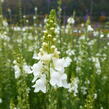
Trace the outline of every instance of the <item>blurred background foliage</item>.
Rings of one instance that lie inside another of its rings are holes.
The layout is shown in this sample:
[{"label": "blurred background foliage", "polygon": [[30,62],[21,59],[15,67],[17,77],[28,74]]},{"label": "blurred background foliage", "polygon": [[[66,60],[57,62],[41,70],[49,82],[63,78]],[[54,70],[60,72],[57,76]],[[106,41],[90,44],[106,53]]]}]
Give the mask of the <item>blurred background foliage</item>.
[{"label": "blurred background foliage", "polygon": [[[18,18],[19,14],[19,8],[22,13],[22,15],[33,16],[35,14],[35,10],[34,10],[36,6],[38,9],[38,15],[42,16],[47,15],[52,8],[58,9],[57,8],[58,6],[57,1],[59,0],[4,0],[3,5],[2,3],[3,7],[3,13],[5,17],[9,18],[11,13],[11,17],[14,19],[18,19],[16,20],[20,19]],[[93,16],[93,18],[98,20],[98,17],[101,16],[107,16],[109,15],[108,10],[109,12],[109,5],[108,7],[109,1],[109,0],[62,0],[62,4],[61,7],[63,12],[63,16],[68,16],[72,15],[73,11],[76,11],[76,16],[78,16],[82,17],[88,15]]]}]

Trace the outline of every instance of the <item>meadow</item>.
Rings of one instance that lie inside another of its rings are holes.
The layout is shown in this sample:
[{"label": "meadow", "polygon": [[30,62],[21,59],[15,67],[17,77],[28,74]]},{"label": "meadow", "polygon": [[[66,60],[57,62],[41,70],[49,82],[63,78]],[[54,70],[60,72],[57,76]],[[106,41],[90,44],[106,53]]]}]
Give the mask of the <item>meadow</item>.
[{"label": "meadow", "polygon": [[0,18],[0,109],[109,109],[109,30],[93,26],[95,25],[91,23],[90,17],[88,17],[86,22],[76,25],[76,17],[73,15],[68,18],[66,24],[61,24],[60,18],[61,17],[57,15],[55,10],[51,10],[49,15],[43,19],[42,23],[37,23],[37,16],[33,16],[34,25],[28,25],[29,21],[24,17],[23,21],[27,25],[8,25],[6,18],[5,20],[1,14]]}]

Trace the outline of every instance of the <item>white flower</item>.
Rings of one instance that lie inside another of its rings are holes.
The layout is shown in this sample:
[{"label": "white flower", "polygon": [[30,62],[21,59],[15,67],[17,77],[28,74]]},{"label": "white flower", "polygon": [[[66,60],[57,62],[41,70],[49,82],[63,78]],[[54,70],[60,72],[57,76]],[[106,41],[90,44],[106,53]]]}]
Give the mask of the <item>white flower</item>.
[{"label": "white flower", "polygon": [[94,30],[91,26],[92,25],[88,25],[87,30],[88,31],[90,32]]},{"label": "white flower", "polygon": [[70,65],[71,59],[69,58],[65,58],[67,59],[61,58],[63,59],[54,59],[53,61],[54,67],[54,71],[52,68],[50,72],[51,72],[51,76],[50,83],[51,85],[57,87],[55,86],[67,88],[69,87],[69,84],[67,82],[67,76],[64,72],[64,68]]},{"label": "white flower", "polygon": [[81,27],[84,27],[84,24],[82,22]]},{"label": "white flower", "polygon": [[81,67],[77,66],[76,68],[76,72],[79,73],[81,71]]},{"label": "white flower", "polygon": [[104,36],[104,34],[101,34],[100,37],[103,38]]},{"label": "white flower", "polygon": [[109,32],[107,35],[107,38],[109,38]]},{"label": "white flower", "polygon": [[25,73],[30,74],[32,73],[31,67],[25,64],[23,66],[23,71],[24,69]]},{"label": "white flower", "polygon": [[36,11],[39,9],[36,7],[33,9]]},{"label": "white flower", "polygon": [[1,97],[0,100],[0,104],[3,102]]},{"label": "white flower", "polygon": [[58,25],[55,29],[55,33],[58,34],[59,34],[61,30],[59,26]]},{"label": "white flower", "polygon": [[64,72],[64,67],[68,67],[70,65],[71,61],[72,60],[68,57],[65,59],[66,58],[56,59],[53,60],[54,66],[57,71]]},{"label": "white flower", "polygon": [[88,45],[91,47],[93,47],[94,43],[95,45],[96,40],[92,40],[88,42]]},{"label": "white flower", "polygon": [[45,18],[44,21],[45,24],[47,22],[47,18]]},{"label": "white flower", "polygon": [[14,65],[13,67],[15,71],[15,77],[16,79],[20,77],[21,70],[20,69],[18,65]]},{"label": "white flower", "polygon": [[92,61],[93,61],[96,69],[96,73],[99,74],[101,74],[101,67],[99,59],[96,57],[92,57]]},{"label": "white flower", "polygon": [[99,34],[99,32],[98,31],[94,31],[93,34],[94,36],[98,36]]},{"label": "white flower", "polygon": [[80,40],[85,40],[85,36],[83,34],[80,38]]},{"label": "white flower", "polygon": [[46,91],[46,76],[47,75],[43,74],[40,79],[39,79],[34,83],[36,84],[32,86],[35,88],[34,92],[36,92],[43,91],[41,92],[46,93],[47,89]]},{"label": "white flower", "polygon": [[69,55],[70,56],[75,55],[75,51],[70,49],[69,48],[66,52],[68,56]]},{"label": "white flower", "polygon": [[53,87],[57,87],[55,86],[60,87],[68,88],[69,86],[67,82],[67,75],[65,73],[61,73],[53,70],[51,70],[51,76],[50,83]]},{"label": "white flower", "polygon": [[[34,59],[35,59],[47,62],[48,60],[48,62],[51,61],[53,54],[49,54],[45,53],[42,55],[39,53],[37,56],[36,53],[34,53],[33,58]],[[41,50],[42,50],[42,49],[41,48]]]},{"label": "white flower", "polygon": [[67,21],[69,24],[74,24],[75,22],[74,18],[73,17],[69,17]]},{"label": "white flower", "polygon": [[50,61],[52,58],[52,54],[49,54],[45,53],[44,55],[39,58],[43,61]]},{"label": "white flower", "polygon": [[35,51],[32,58],[35,59],[39,60],[39,58],[37,54],[36,53]]},{"label": "white flower", "polygon": [[94,94],[94,99],[97,99],[97,93]]},{"label": "white flower", "polygon": [[60,73],[53,70],[53,72],[51,69],[51,75],[50,84],[53,86],[57,86],[55,85],[59,86],[58,83],[59,85],[59,81],[61,74]]},{"label": "white flower", "polygon": [[75,97],[78,92],[78,87],[79,79],[77,78],[75,78],[72,82],[69,87],[69,90],[67,91],[72,92],[73,90],[74,94]]},{"label": "white flower", "polygon": [[84,95],[87,94],[87,89],[84,85],[83,87],[82,85],[81,90]]},{"label": "white flower", "polygon": [[68,67],[72,61],[68,56],[65,60],[64,67]]},{"label": "white flower", "polygon": [[8,25],[9,24],[5,21],[3,21],[3,26],[7,27]]},{"label": "white flower", "polygon": [[61,86],[65,88],[69,88],[69,84],[67,82],[67,75],[64,73],[65,74],[61,75],[61,80],[60,78]]},{"label": "white flower", "polygon": [[41,61],[39,61],[39,62],[33,65],[32,69],[34,76],[37,76],[41,74],[42,72],[43,65]]},{"label": "white flower", "polygon": [[102,107],[100,107],[100,109],[105,109]]},{"label": "white flower", "polygon": [[64,67],[65,62],[64,58],[60,59],[54,59],[53,61],[55,69],[56,70],[62,73],[64,73],[64,69],[65,65]]}]

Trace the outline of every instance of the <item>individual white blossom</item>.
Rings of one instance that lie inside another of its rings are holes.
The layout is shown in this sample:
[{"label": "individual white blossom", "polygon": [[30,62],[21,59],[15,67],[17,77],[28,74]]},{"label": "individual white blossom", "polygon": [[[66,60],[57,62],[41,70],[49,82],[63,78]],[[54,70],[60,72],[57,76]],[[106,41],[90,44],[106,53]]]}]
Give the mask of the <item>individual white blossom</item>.
[{"label": "individual white blossom", "polygon": [[55,29],[55,33],[58,34],[59,34],[61,30],[59,26],[58,25]]},{"label": "individual white blossom", "polygon": [[0,104],[3,102],[1,97],[0,100]]},{"label": "individual white blossom", "polygon": [[82,85],[81,90],[83,94],[83,95],[87,94],[87,87],[83,86]]},{"label": "individual white blossom", "polygon": [[8,26],[8,24],[4,19],[3,21],[3,26],[6,27]]},{"label": "individual white blossom", "polygon": [[43,91],[41,92],[46,93],[47,89],[46,88],[46,75],[44,74],[40,76],[42,77],[41,78],[37,80],[36,81],[34,85],[32,86],[35,88],[34,92],[36,92]]},{"label": "individual white blossom", "polygon": [[56,71],[52,69],[51,68],[51,73],[50,84],[54,87],[61,87],[68,88],[67,77],[67,75],[65,73]]},{"label": "individual white blossom", "polygon": [[94,31],[93,34],[95,37],[99,35],[99,32],[98,31]]},{"label": "individual white blossom", "polygon": [[13,67],[15,71],[15,77],[16,79],[20,77],[21,73],[21,71],[18,65],[14,65]]},{"label": "individual white blossom", "polygon": [[37,54],[36,53],[35,51],[32,58],[38,60],[39,60],[39,58]]},{"label": "individual white blossom", "polygon": [[102,107],[100,107],[100,109],[105,109]]},{"label": "individual white blossom", "polygon": [[94,94],[94,99],[97,99],[97,93]]},{"label": "individual white blossom", "polygon": [[103,38],[104,36],[104,34],[100,34],[100,37]]},{"label": "individual white blossom", "polygon": [[71,62],[71,60],[68,56],[67,58],[55,59],[53,60],[54,66],[57,71],[64,72],[64,68],[69,66]]},{"label": "individual white blossom", "polygon": [[84,27],[84,24],[82,22],[81,27]]},{"label": "individual white blossom", "polygon": [[73,17],[69,17],[67,21],[68,24],[74,24],[75,22],[75,21]]},{"label": "individual white blossom", "polygon": [[32,71],[35,77],[41,75],[43,67],[43,64],[40,60],[39,62],[34,64],[32,67]]},{"label": "individual white blossom", "polygon": [[23,65],[23,71],[24,69],[25,73],[30,74],[32,73],[31,66],[30,66],[26,64]]},{"label": "individual white blossom", "polygon": [[88,25],[87,27],[87,31],[92,32],[94,30],[91,25]]},{"label": "individual white blossom", "polygon": [[107,35],[107,38],[109,38],[109,32]]},{"label": "individual white blossom", "polygon": [[33,9],[36,11],[39,9],[36,7]]}]

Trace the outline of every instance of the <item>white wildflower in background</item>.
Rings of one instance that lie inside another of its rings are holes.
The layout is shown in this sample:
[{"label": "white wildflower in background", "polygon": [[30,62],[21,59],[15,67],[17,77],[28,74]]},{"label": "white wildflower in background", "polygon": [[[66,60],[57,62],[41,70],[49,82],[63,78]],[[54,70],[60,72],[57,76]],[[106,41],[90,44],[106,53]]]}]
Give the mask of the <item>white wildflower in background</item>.
[{"label": "white wildflower in background", "polygon": [[88,25],[87,27],[87,31],[90,32],[92,32],[94,30],[91,25]]},{"label": "white wildflower in background", "polygon": [[61,29],[58,25],[55,30],[56,35],[57,34],[60,34]]},{"label": "white wildflower in background", "polygon": [[99,36],[99,32],[97,31],[93,31],[93,36],[96,36],[94,37]]},{"label": "white wildflower in background", "polygon": [[97,75],[101,74],[101,67],[99,59],[96,57],[92,57],[92,60],[94,63],[96,71],[96,74],[99,74]]},{"label": "white wildflower in background", "polygon": [[93,47],[93,46],[96,42],[96,38],[94,41],[94,39],[90,41],[89,40],[88,44],[92,49]]},{"label": "white wildflower in background", "polygon": [[75,50],[68,49],[66,52],[67,55],[70,56],[75,55]]},{"label": "white wildflower in background", "polygon": [[36,11],[39,9],[36,7],[33,9]]},{"label": "white wildflower in background", "polygon": [[[20,77],[21,73],[22,72],[20,67],[16,60],[13,61],[14,66],[13,67],[15,75],[15,77],[16,79]],[[23,71],[28,74],[31,74],[32,73],[31,66],[30,66],[25,63],[22,65],[22,67]]]},{"label": "white wildflower in background", "polygon": [[94,94],[94,99],[97,99],[97,93]]},{"label": "white wildflower in background", "polygon": [[47,21],[47,18],[45,16],[44,23],[48,22]]},{"label": "white wildflower in background", "polygon": [[75,21],[73,17],[69,17],[67,21],[67,26],[66,24],[65,32],[68,34],[72,34],[73,30],[72,32],[72,25],[74,25]]},{"label": "white wildflower in background", "polygon": [[107,35],[107,38],[109,38],[109,32]]},{"label": "white wildflower in background", "polygon": [[74,92],[74,96],[77,96],[78,90],[79,79],[77,78],[75,78],[71,83],[69,86],[69,90],[67,91],[72,92],[73,91]]},{"label": "white wildflower in background", "polygon": [[68,24],[74,24],[75,22],[75,21],[73,17],[69,17],[67,21]]},{"label": "white wildflower in background", "polygon": [[15,71],[15,77],[16,79],[20,77],[21,70],[20,69],[18,65],[14,65],[13,67]]},{"label": "white wildflower in background", "polygon": [[8,26],[8,24],[4,19],[3,21],[3,26],[6,27]]},{"label": "white wildflower in background", "polygon": [[1,97],[0,100],[0,104],[3,102]]},{"label": "white wildflower in background", "polygon": [[21,71],[15,59],[13,62],[14,65],[13,68],[15,72],[15,77],[16,79],[20,77]]},{"label": "white wildflower in background", "polygon": [[105,109],[102,107],[100,107],[100,109]]},{"label": "white wildflower in background", "polygon": [[88,94],[87,93],[87,89],[88,91],[87,87],[83,86],[81,87],[81,91],[83,94],[84,95]]},{"label": "white wildflower in background", "polygon": [[81,26],[82,27],[86,26],[82,23]]},{"label": "white wildflower in background", "polygon": [[104,36],[104,34],[102,32],[100,35],[100,38],[103,38]]}]

